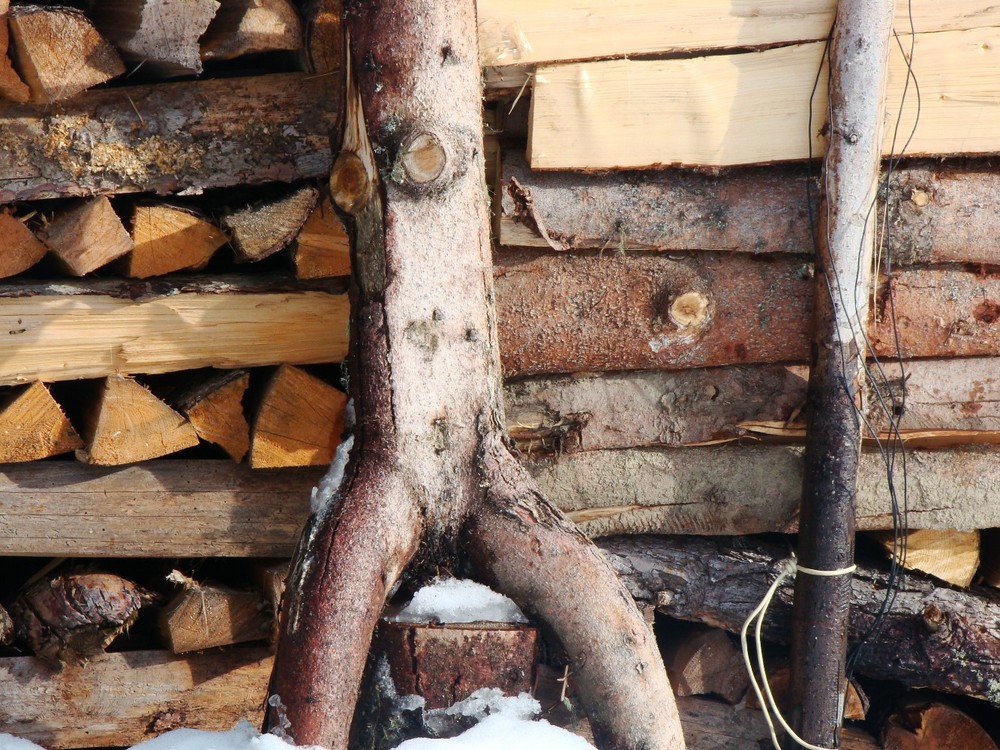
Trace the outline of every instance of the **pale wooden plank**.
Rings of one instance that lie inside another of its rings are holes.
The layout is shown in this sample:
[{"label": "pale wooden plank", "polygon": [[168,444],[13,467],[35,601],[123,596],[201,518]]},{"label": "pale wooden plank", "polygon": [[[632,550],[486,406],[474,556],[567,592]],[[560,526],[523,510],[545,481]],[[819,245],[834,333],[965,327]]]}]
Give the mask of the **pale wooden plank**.
[{"label": "pale wooden plank", "polygon": [[0,550],[8,556],[185,557],[231,556],[278,557],[291,555],[309,510],[310,489],[323,473],[320,469],[283,470],[279,472],[255,472],[227,460],[160,460],[111,470],[72,462],[49,462],[41,472],[38,465],[9,465],[0,469]]},{"label": "pale wooden plank", "polygon": [[214,651],[183,657],[164,651],[139,651],[103,654],[82,665],[68,664],[57,670],[34,657],[0,658],[0,730],[55,750],[87,747],[126,746],[146,740],[168,730],[183,727],[217,731],[231,729],[240,718],[247,718],[255,725],[259,725],[273,658],[265,646]]},{"label": "pale wooden plank", "polygon": [[[646,167],[671,164],[721,166],[801,159],[816,155],[825,152],[821,132],[826,89],[822,79],[816,94],[812,136],[810,140],[808,103],[822,55],[823,43],[809,43],[755,52],[675,60],[618,60],[543,67],[534,76],[529,153],[533,169],[588,169]],[[995,74],[1000,46],[1000,29],[992,28],[916,35],[913,66],[921,91],[920,127],[906,152],[912,154],[989,153],[1000,150],[1000,101]],[[893,46],[890,56],[886,139],[882,150],[889,152],[908,71],[901,50]],[[916,114],[917,98],[911,85],[902,114],[900,132],[906,139]],[[901,37],[902,46],[908,50],[909,37]]]}]

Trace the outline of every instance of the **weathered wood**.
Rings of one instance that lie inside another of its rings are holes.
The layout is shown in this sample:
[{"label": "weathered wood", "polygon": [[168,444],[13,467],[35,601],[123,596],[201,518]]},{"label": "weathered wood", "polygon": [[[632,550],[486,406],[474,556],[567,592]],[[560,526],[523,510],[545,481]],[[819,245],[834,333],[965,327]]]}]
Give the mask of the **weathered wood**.
[{"label": "weathered wood", "polygon": [[131,216],[131,235],[134,247],[125,262],[125,274],[134,278],[146,278],[183,270],[200,270],[207,264],[217,249],[226,243],[226,236],[221,230],[196,212],[183,208],[166,204],[139,204],[134,207]]},{"label": "weathered wood", "polygon": [[[554,459],[525,462],[540,487],[590,537],[622,533],[731,534],[794,531],[797,527],[797,508],[801,493],[802,449],[785,446],[716,446],[684,449],[615,450],[571,453]],[[1000,480],[993,448],[972,447],[945,451],[915,450],[908,453],[909,528],[968,529],[1000,526],[1000,508],[990,499],[1000,492]],[[891,529],[892,522],[884,465],[879,454],[864,451],[860,467],[858,529]]]},{"label": "weathered wood", "polygon": [[[856,660],[856,671],[874,678],[898,680],[905,685],[974,696],[1000,705],[995,686],[1000,670],[1000,603],[996,598],[937,586],[916,573],[905,576],[881,630],[870,639]],[[682,619],[707,622],[737,633],[752,609],[757,606],[790,550],[783,545],[747,539],[629,536],[599,541],[635,597],[654,601],[662,613]],[[885,597],[887,574],[862,565],[852,578],[850,637],[853,641],[868,629]],[[764,632],[766,639],[786,644],[790,635],[792,586],[787,584],[779,588],[766,617]]]},{"label": "weathered wood", "polygon": [[167,579],[182,584],[184,589],[173,598],[161,612],[159,618],[160,631],[167,647],[176,654],[198,651],[214,647],[267,639],[271,629],[271,616],[267,604],[259,591],[242,591],[218,584],[200,583],[174,570]]},{"label": "weathered wood", "polygon": [[282,365],[272,377],[258,407],[251,434],[249,461],[251,468],[271,468],[297,466],[329,465],[344,430],[344,414],[348,396],[332,386],[302,370],[288,365]]},{"label": "weathered wood", "polygon": [[305,39],[304,52],[307,59],[307,68],[312,74],[327,75],[340,70],[343,56],[341,23],[342,5],[341,0],[310,0],[303,9],[302,13],[305,29]]},{"label": "weathered wood", "polygon": [[328,362],[342,360],[347,347],[345,322],[349,307],[346,296],[327,293],[322,282],[304,283],[301,291],[292,291],[284,279],[257,280],[216,277],[210,281],[201,279],[149,283],[113,282],[42,284],[25,283],[0,286],[0,330],[11,332],[0,339],[0,384],[17,384],[31,379],[56,380],[100,377],[118,372],[156,373],[203,367],[232,368],[267,364]]},{"label": "weathered wood", "polygon": [[88,92],[54,110],[31,105],[9,105],[0,110],[0,203],[32,199],[119,192],[198,193],[209,188],[316,177],[326,173],[331,161],[328,133],[336,118],[333,79],[294,73],[126,87]]},{"label": "weathered wood", "polygon": [[[821,83],[816,92],[817,111],[809,134],[809,103],[824,44],[819,42],[745,53],[670,60],[619,60],[540,67],[533,76],[532,117],[529,156],[533,169],[609,169],[677,164],[722,166],[808,158],[810,141],[814,155],[824,152],[822,132],[827,91]],[[907,146],[907,154],[991,153],[1000,148],[1000,128],[989,114],[993,105],[987,92],[993,87],[984,71],[995,69],[982,55],[996,54],[998,35],[996,28],[916,34],[913,67],[921,92],[920,127]],[[908,71],[901,49],[894,43],[891,48],[887,116],[892,119],[881,148],[887,154]],[[918,105],[911,87],[902,112],[900,133],[910,133]],[[909,50],[910,37],[900,36],[902,49]],[[685,123],[683,127],[663,127],[663,123]],[[962,72],[969,70],[983,71],[973,77]]]},{"label": "weathered wood", "polygon": [[[745,257],[720,258],[716,256],[677,259],[648,255],[542,255],[523,252],[506,252],[497,257],[495,267],[501,352],[506,377],[546,373],[660,368],[671,369],[760,362],[803,361],[809,352],[809,331],[803,322],[809,314],[811,285],[809,268],[800,263],[767,262]],[[678,316],[674,304],[690,292],[703,297],[706,306],[699,317],[690,320]]]},{"label": "weathered wood", "polygon": [[83,429],[86,445],[76,454],[79,461],[100,466],[117,466],[161,457],[198,444],[198,435],[187,420],[150,392],[146,387],[128,376],[113,375],[106,377],[98,398],[84,422]]},{"label": "weathered wood", "polygon": [[715,695],[734,706],[742,697],[750,684],[741,651],[737,648],[730,635],[721,629],[705,627],[696,629],[670,641],[664,652],[664,659],[676,696]]},{"label": "weathered wood", "polygon": [[125,67],[115,48],[101,36],[82,12],[72,8],[53,6],[18,6],[11,11],[9,18],[10,30],[20,74],[31,91],[31,101],[47,104],[71,98],[80,92],[124,73]]},{"label": "weathered wood", "polygon": [[267,257],[289,244],[299,232],[316,207],[319,195],[316,189],[307,187],[300,189],[281,198],[234,211],[222,217],[222,224],[228,232],[239,260],[256,261]]},{"label": "weathered wood", "polygon": [[882,746],[885,750],[947,750],[951,748],[976,748],[980,750],[997,750],[997,745],[986,730],[970,716],[957,708],[944,703],[936,702],[910,703],[890,716],[883,727]]},{"label": "weathered wood", "polygon": [[329,199],[325,198],[313,210],[297,237],[293,255],[296,277],[301,278],[320,278],[350,275],[350,252],[349,239],[342,221],[336,214]]},{"label": "weathered wood", "polygon": [[37,466],[10,465],[0,472],[0,546],[8,556],[96,557],[289,557],[308,512],[310,489],[323,473],[315,469],[255,473],[228,460],[167,460],[147,462],[125,468],[107,469],[71,462],[51,462],[42,473]]},{"label": "weathered wood", "polygon": [[196,384],[173,399],[179,410],[184,413],[201,439],[219,445],[235,462],[240,462],[249,450],[250,438],[249,425],[244,414],[242,401],[248,386],[250,377],[246,371],[235,370],[218,374]]},{"label": "weathered wood", "polygon": [[[46,254],[46,247],[20,219],[16,218],[10,211],[0,211],[0,278],[16,275],[27,270],[37,263]],[[0,28],[4,24],[0,19]]]},{"label": "weathered wood", "polygon": [[129,746],[168,730],[183,727],[220,731],[229,729],[242,717],[258,724],[272,660],[265,647],[249,647],[178,657],[163,651],[138,651],[99,655],[83,666],[67,665],[57,672],[35,657],[0,658],[0,685],[5,699],[0,707],[0,730],[56,750],[108,746]]},{"label": "weathered wood", "polygon": [[[980,533],[977,529],[968,531],[920,529],[908,533],[905,538],[905,548],[896,549],[896,561],[906,569],[918,570],[958,587],[969,587],[979,567],[980,559]],[[875,535],[878,541],[888,555],[892,557],[895,544],[890,531]]]},{"label": "weathered wood", "polygon": [[83,276],[130,252],[133,248],[133,242],[107,197],[87,198],[72,208],[57,215],[42,231],[42,239],[68,273],[74,276]]},{"label": "weathered wood", "polygon": [[281,50],[300,50],[303,44],[302,26],[296,8],[287,0],[221,0],[221,6],[201,40],[201,56],[207,60],[214,59],[227,60],[249,54]]},{"label": "weathered wood", "polygon": [[114,43],[125,59],[137,69],[141,66],[144,70],[165,77],[199,75],[202,71],[199,38],[205,33],[221,4],[216,0],[186,0],[182,5],[168,0],[142,0],[136,3],[129,0],[102,0],[91,5],[91,17],[99,31]]},{"label": "weathered wood", "polygon": [[0,409],[0,463],[32,461],[68,452],[83,446],[83,442],[63,411],[43,383],[37,381],[26,387],[19,389],[9,397]]}]

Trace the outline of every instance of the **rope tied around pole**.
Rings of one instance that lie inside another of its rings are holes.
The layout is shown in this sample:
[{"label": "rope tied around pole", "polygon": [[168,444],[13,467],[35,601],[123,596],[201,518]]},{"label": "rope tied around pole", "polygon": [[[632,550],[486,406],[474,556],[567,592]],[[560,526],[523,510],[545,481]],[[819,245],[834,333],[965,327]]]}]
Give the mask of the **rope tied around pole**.
[{"label": "rope tied around pole", "polygon": [[[858,567],[853,564],[847,567],[831,570],[820,570],[799,565],[794,556],[783,561],[779,574],[766,592],[762,600],[746,619],[741,629],[741,646],[745,664],[751,684],[763,711],[769,730],[773,745],[777,750],[781,749],[772,717],[776,718],[789,737],[801,747],[807,750],[838,750],[809,743],[799,737],[786,721],[778,708],[767,679],[763,655],[762,636],[763,621],[774,596],[785,580],[799,572],[820,577],[833,577],[853,574]],[[757,665],[761,679],[760,684],[755,674],[749,650],[748,631],[752,623],[754,624],[754,637],[757,653]]]}]

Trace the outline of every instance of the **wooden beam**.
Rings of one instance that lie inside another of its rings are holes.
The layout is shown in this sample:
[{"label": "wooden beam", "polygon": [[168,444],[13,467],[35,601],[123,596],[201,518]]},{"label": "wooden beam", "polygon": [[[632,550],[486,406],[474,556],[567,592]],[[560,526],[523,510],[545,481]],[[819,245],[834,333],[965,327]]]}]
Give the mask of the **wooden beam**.
[{"label": "wooden beam", "polygon": [[44,473],[29,465],[10,465],[0,472],[0,545],[8,556],[97,557],[290,557],[309,511],[310,489],[323,473],[317,469],[285,470],[278,472],[253,472],[228,460],[162,460],[116,469],[101,468],[70,462],[47,463]]},{"label": "wooden beam", "polygon": [[312,178],[327,175],[331,164],[329,133],[336,119],[335,78],[290,73],[259,76],[124,87],[87,92],[54,109],[36,105],[8,105],[0,113],[0,203],[33,199],[135,191],[196,194],[210,188]]},{"label": "wooden beam", "polygon": [[5,732],[55,750],[107,746],[127,746],[147,740],[164,731],[182,727],[217,731],[228,730],[242,717],[259,725],[272,661],[265,646],[213,651],[181,658],[164,651],[137,651],[99,655],[82,666],[66,665],[58,671],[35,657],[0,658],[0,689],[5,697],[0,707],[0,727]]},{"label": "wooden beam", "polygon": [[[818,42],[755,52],[671,60],[616,60],[541,67],[534,73],[529,154],[533,169],[608,169],[678,164],[722,166],[802,159],[817,155],[825,151],[822,135],[827,90],[822,81],[815,93],[813,132],[809,134],[809,103],[824,46]],[[907,148],[907,154],[985,154],[1000,150],[1000,126],[994,112],[989,73],[997,67],[990,56],[1000,54],[1000,29],[990,28],[916,35],[912,64],[921,91],[920,126]],[[899,105],[907,79],[907,66],[899,47],[891,45],[886,134],[882,153],[889,152]],[[909,134],[917,114],[917,99],[911,87],[905,100],[899,132]],[[899,38],[903,49],[909,50],[909,37]]]},{"label": "wooden beam", "polygon": [[176,280],[168,283],[106,282],[46,284],[10,284],[0,288],[0,329],[10,332],[0,340],[0,385],[39,379],[48,381],[100,377],[117,373],[158,373],[209,366],[227,368],[269,364],[332,362],[342,360],[347,348],[346,320],[350,306],[345,295],[331,294],[322,282],[297,282],[297,292],[279,277],[265,282],[217,276],[211,280]]}]

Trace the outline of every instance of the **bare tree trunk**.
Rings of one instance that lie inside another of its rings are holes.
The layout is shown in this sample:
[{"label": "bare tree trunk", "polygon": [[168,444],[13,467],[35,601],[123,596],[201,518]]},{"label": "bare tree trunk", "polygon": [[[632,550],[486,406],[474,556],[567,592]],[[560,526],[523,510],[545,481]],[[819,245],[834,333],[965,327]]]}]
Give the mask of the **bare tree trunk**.
[{"label": "bare tree trunk", "polygon": [[414,556],[471,560],[482,574],[549,626],[569,650],[599,742],[607,748],[684,748],[676,708],[654,640],[623,585],[593,546],[542,497],[510,452],[502,409],[484,167],[475,5],[469,0],[456,5],[435,0],[377,0],[350,4],[345,10],[349,60],[342,147],[331,174],[331,196],[352,219],[352,323],[351,392],[357,414],[353,449],[345,475],[329,507],[319,500],[301,541],[285,602],[266,725],[300,743],[346,748],[371,633],[386,596]]}]

